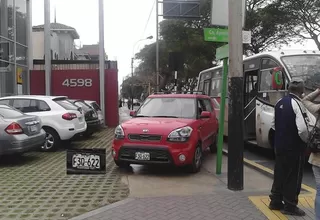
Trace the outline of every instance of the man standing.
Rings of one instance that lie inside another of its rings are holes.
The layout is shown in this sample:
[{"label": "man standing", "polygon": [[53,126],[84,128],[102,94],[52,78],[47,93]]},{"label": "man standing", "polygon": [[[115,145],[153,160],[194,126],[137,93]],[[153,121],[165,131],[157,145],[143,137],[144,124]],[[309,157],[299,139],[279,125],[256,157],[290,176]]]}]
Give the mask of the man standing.
[{"label": "man standing", "polygon": [[273,127],[275,131],[274,138],[274,145],[276,160],[274,171],[274,180],[271,191],[269,208],[272,210],[282,210],[283,213],[289,215],[302,216],[306,215],[304,211],[297,207],[298,201],[298,197],[300,193],[305,159],[306,145],[308,137],[308,131],[309,119],[304,106],[301,101],[304,91],[304,84],[303,80],[299,78],[294,78],[290,83],[288,88],[289,94],[278,101],[275,106],[275,113]]}]

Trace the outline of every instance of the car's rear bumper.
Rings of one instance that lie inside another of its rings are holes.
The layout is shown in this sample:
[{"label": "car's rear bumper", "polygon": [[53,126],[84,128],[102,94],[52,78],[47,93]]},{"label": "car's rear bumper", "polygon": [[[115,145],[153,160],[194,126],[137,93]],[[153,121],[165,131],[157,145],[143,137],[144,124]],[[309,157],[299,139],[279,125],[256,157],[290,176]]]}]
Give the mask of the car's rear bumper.
[{"label": "car's rear bumper", "polygon": [[16,140],[5,141],[1,141],[0,148],[0,155],[6,155],[19,153],[23,153],[40,149],[40,147],[44,144],[46,135],[43,129],[40,133],[31,137],[24,135],[18,136],[14,139]]},{"label": "car's rear bumper", "polygon": [[97,120],[89,121],[87,121],[87,129],[85,133],[91,133],[99,131],[101,128],[102,127],[101,122],[98,118]]},{"label": "car's rear bumper", "polygon": [[79,135],[83,134],[87,129],[87,125],[85,122],[84,124],[81,128],[69,127],[65,127],[63,128],[61,127],[57,130],[61,139],[61,140],[65,141],[66,140],[72,140],[76,139]]}]

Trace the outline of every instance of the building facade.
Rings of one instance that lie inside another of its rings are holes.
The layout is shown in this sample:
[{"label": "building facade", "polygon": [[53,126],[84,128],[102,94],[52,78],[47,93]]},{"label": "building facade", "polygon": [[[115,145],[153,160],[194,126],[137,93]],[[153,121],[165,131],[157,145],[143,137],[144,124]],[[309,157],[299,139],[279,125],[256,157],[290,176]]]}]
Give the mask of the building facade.
[{"label": "building facade", "polygon": [[31,36],[31,0],[0,0],[0,97],[17,94],[28,94],[30,89],[29,86],[29,67],[33,60],[29,60],[31,51],[29,51]]},{"label": "building facade", "polygon": [[[51,60],[75,60],[75,45],[74,41],[80,38],[75,28],[59,23],[55,22],[50,24],[51,36]],[[40,25],[32,27],[33,55],[33,59],[38,60],[44,59],[44,25]]]}]

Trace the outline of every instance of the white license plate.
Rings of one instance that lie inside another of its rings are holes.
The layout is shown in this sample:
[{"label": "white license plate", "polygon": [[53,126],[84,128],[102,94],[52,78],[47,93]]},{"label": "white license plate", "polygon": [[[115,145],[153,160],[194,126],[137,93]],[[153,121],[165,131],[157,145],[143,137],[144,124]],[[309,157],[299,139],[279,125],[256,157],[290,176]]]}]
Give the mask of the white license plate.
[{"label": "white license plate", "polygon": [[136,152],[135,155],[135,159],[138,160],[150,160],[150,153],[142,152]]},{"label": "white license plate", "polygon": [[100,157],[99,155],[81,154],[74,154],[72,160],[72,165],[74,168],[83,169],[89,169],[91,170],[96,169],[100,169],[101,166],[100,161]]},{"label": "white license plate", "polygon": [[37,130],[37,126],[35,125],[31,125],[30,128],[31,133],[32,132],[36,132]]}]

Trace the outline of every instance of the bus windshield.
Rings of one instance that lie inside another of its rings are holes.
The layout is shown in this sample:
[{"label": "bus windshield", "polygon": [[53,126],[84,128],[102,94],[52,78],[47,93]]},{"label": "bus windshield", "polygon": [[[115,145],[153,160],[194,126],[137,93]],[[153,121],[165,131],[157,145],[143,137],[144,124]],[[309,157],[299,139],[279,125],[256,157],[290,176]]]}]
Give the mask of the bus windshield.
[{"label": "bus windshield", "polygon": [[281,58],[284,64],[288,70],[291,77],[300,77],[304,79],[305,81],[306,87],[312,89],[319,87],[320,83],[320,56],[318,55],[295,55],[293,56],[286,56]]}]

